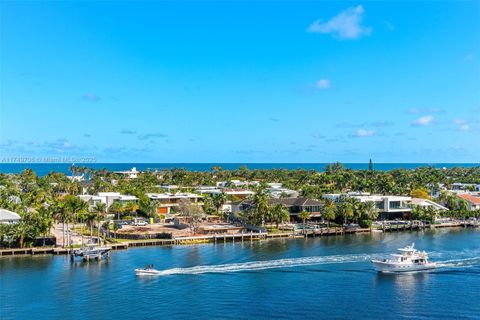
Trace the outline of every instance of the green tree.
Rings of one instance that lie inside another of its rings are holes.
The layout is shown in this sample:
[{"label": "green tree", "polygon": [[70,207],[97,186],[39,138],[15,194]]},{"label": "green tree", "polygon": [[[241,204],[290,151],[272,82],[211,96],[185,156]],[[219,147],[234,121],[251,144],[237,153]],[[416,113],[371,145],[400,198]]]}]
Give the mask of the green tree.
[{"label": "green tree", "polygon": [[303,224],[307,223],[306,222],[306,220],[310,220],[311,218],[311,217],[310,213],[304,210],[302,211],[298,214],[298,218],[301,219]]},{"label": "green tree", "polygon": [[221,209],[226,202],[227,198],[225,194],[222,191],[221,193],[215,194],[212,197],[212,201],[218,215],[220,209]]},{"label": "green tree", "polygon": [[276,225],[277,230],[278,228],[280,223],[282,223],[286,221],[289,221],[290,217],[290,213],[286,207],[282,204],[277,204],[272,207],[271,208],[271,212],[270,216],[271,216]]},{"label": "green tree", "polygon": [[330,221],[335,219],[335,204],[332,200],[328,199],[326,199],[324,204],[322,207],[322,217],[327,220],[327,227],[328,229],[330,225]]}]

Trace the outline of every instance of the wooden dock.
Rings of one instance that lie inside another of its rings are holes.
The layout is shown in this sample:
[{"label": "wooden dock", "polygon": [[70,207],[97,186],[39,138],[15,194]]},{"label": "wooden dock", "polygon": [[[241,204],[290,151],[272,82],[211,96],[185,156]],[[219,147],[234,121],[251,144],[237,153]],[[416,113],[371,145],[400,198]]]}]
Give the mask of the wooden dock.
[{"label": "wooden dock", "polygon": [[[469,224],[458,222],[429,225],[411,225],[393,224],[374,229],[366,228],[356,228],[352,229],[336,227],[334,228],[322,228],[306,230],[300,230],[275,233],[259,232],[229,234],[197,236],[191,237],[183,237],[171,239],[157,239],[138,241],[131,241],[119,243],[109,244],[112,250],[125,250],[131,247],[158,246],[185,245],[204,243],[219,243],[251,241],[279,238],[296,238],[339,235],[347,234],[366,233],[375,231],[392,232],[423,230],[427,228],[468,227]],[[13,256],[38,255],[52,254],[53,255],[65,255],[70,254],[72,249],[68,248],[54,247],[20,248],[4,249],[0,250],[0,257]]]}]

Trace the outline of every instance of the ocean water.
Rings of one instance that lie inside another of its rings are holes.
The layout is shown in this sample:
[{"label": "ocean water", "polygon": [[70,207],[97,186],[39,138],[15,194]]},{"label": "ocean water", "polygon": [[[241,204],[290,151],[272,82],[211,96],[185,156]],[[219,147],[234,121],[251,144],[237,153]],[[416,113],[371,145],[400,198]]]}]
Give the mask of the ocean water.
[{"label": "ocean water", "polygon": [[[181,168],[194,171],[209,171],[214,166],[220,166],[225,170],[233,170],[245,166],[250,169],[302,169],[323,171],[327,167],[328,163],[77,163],[78,166],[84,166],[95,169],[107,169],[111,171],[129,170],[134,167],[141,171],[147,170]],[[52,171],[69,174],[71,163],[0,163],[0,173],[18,173],[28,168],[34,170],[38,175],[43,176]],[[413,169],[421,167],[449,168],[458,167],[475,167],[480,166],[480,163],[374,163],[375,170],[387,171],[400,168],[407,169]],[[368,169],[369,163],[345,163],[344,166],[351,169],[364,170]]]},{"label": "ocean water", "polygon": [[[136,248],[113,252],[109,261],[83,263],[79,262],[71,263],[66,256],[43,256],[15,258],[0,258],[0,319],[6,319],[195,319],[330,319],[452,319],[478,319],[480,314],[480,229],[458,229],[418,232],[365,234],[304,239],[282,239],[262,241],[208,244],[185,246]],[[431,258],[441,265],[436,271],[401,274],[381,274],[374,271],[369,261],[373,257],[380,257],[412,242],[431,253]],[[139,277],[134,274],[134,269],[151,263],[163,272],[161,276]]]}]

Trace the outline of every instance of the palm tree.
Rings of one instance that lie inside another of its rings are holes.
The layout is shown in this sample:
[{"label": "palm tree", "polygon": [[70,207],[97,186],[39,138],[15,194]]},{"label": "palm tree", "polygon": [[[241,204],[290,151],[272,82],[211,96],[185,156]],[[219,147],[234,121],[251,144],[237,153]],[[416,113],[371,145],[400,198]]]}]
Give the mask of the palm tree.
[{"label": "palm tree", "polygon": [[376,207],[375,202],[371,201],[369,201],[362,204],[363,216],[367,219],[372,221],[377,219],[379,214],[379,209]]},{"label": "palm tree", "polygon": [[[66,211],[70,213],[71,220],[73,223],[73,230],[75,230],[75,224],[79,218],[83,216],[84,214],[88,212],[88,203],[77,197],[72,195],[68,195],[64,197]],[[67,224],[67,230],[68,228],[68,222]],[[83,235],[82,238],[83,240]]]},{"label": "palm tree", "polygon": [[353,218],[354,214],[354,210],[352,205],[350,202],[344,201],[337,205],[337,214],[344,219],[344,224],[346,224],[348,219]]},{"label": "palm tree", "polygon": [[20,248],[24,248],[24,242],[26,239],[33,238],[35,236],[31,225],[30,225],[24,221],[20,221],[19,223],[15,224],[11,231],[12,231],[11,236],[14,238],[18,239],[19,244]]},{"label": "palm tree", "polygon": [[135,213],[136,217],[137,216],[137,212],[139,208],[139,206],[136,202],[132,201],[128,201],[124,206],[125,212],[130,213]]},{"label": "palm tree", "polygon": [[45,239],[48,235],[53,225],[53,218],[52,211],[48,208],[44,207],[40,207],[37,211],[38,213],[38,220],[37,224],[38,232],[43,235],[43,246],[45,246]]},{"label": "palm tree", "polygon": [[287,221],[290,219],[290,213],[286,207],[282,204],[275,204],[271,209],[271,213],[270,215],[272,216],[273,220],[276,224],[276,228],[278,229],[280,223],[284,223],[282,222]]},{"label": "palm tree", "polygon": [[100,235],[101,221],[104,216],[105,216],[106,210],[106,204],[102,202],[96,202],[94,207],[93,208],[94,212],[96,212],[97,213],[96,218],[98,222],[97,229],[97,238],[100,243]]},{"label": "palm tree", "polygon": [[335,203],[330,199],[326,199],[323,207],[322,208],[322,214],[323,218],[327,220],[327,228],[329,228],[330,222],[331,220],[335,219]]},{"label": "palm tree", "polygon": [[264,190],[261,190],[256,193],[255,193],[253,201],[255,205],[255,210],[261,221],[261,225],[264,226],[266,221],[268,218],[270,212],[269,203],[269,199],[267,195],[262,191]]},{"label": "palm tree", "polygon": [[301,219],[302,219],[302,222],[305,226],[306,220],[312,219],[311,218],[311,217],[310,213],[304,210],[302,211],[298,214],[298,218]]},{"label": "palm tree", "polygon": [[114,201],[110,206],[108,209],[109,212],[115,214],[117,214],[117,220],[120,220],[120,213],[121,215],[124,211],[125,213],[125,206],[122,202],[116,201]]},{"label": "palm tree", "polygon": [[216,209],[217,214],[218,214],[220,209],[225,203],[227,199],[226,195],[222,192],[223,193],[220,193],[213,195],[212,200],[213,204]]}]

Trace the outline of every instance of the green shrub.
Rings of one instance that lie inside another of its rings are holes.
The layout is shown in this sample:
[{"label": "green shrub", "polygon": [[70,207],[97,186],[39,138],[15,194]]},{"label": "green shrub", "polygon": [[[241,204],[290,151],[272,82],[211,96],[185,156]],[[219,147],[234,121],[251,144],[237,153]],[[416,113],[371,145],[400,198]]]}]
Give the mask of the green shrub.
[{"label": "green shrub", "polygon": [[370,228],[372,224],[372,220],[364,219],[365,220],[360,220],[359,222],[359,226],[362,228]]}]

